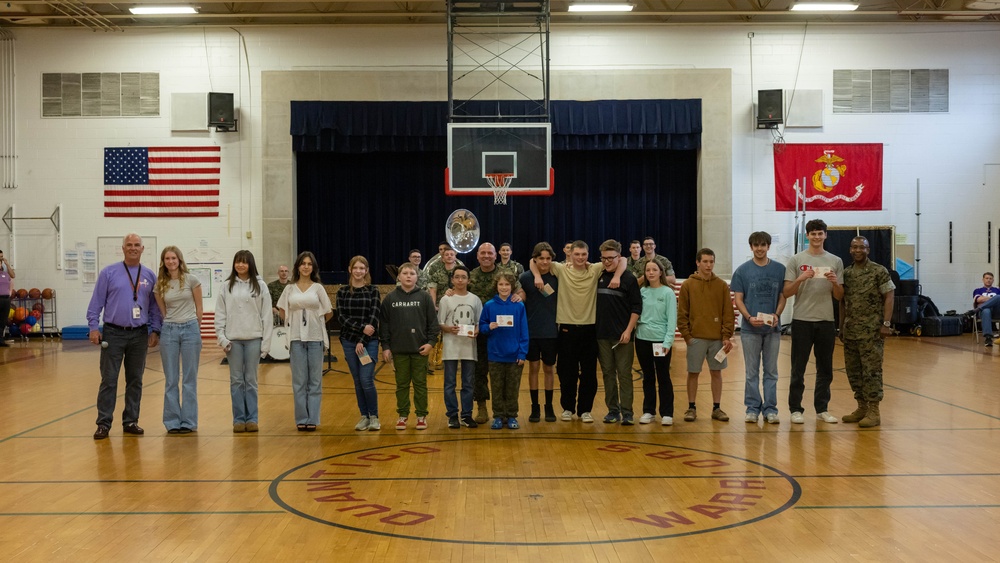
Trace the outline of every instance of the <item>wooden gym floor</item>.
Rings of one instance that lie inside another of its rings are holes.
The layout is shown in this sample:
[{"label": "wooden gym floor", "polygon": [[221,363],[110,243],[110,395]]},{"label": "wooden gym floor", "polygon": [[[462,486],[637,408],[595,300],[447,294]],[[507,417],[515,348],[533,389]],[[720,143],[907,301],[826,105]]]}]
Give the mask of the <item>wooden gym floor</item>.
[{"label": "wooden gym floor", "polygon": [[[167,435],[161,423],[163,380],[158,352],[149,354],[140,424],[147,430],[143,437],[122,436],[120,396],[110,439],[93,441],[99,350],[85,342],[31,340],[0,351],[0,559],[23,561],[606,561],[727,560],[891,561],[996,560],[1000,541],[1000,351],[988,351],[965,335],[947,338],[892,338],[886,346],[886,392],[880,429],[817,422],[810,406],[812,372],[807,373],[807,423],[792,426],[786,407],[790,341],[783,341],[779,386],[780,425],[743,423],[743,361],[738,351],[724,372],[723,407],[733,419],[728,423],[711,421],[707,371],[699,391],[700,419],[691,424],[680,420],[686,406],[681,344],[673,361],[677,421],[673,427],[604,425],[603,390],[595,407],[596,423],[528,423],[527,375],[522,385],[521,430],[446,429],[440,372],[430,377],[430,429],[396,431],[391,368],[380,365],[378,375],[383,431],[353,432],[357,416],[352,383],[342,359],[324,381],[323,416],[318,433],[295,431],[288,364],[262,364],[260,376],[261,432],[232,435],[228,371],[214,342],[205,342],[199,377],[200,429],[191,435]],[[839,417],[854,408],[838,344],[831,411]],[[641,412],[641,391],[637,381],[636,408]]]}]

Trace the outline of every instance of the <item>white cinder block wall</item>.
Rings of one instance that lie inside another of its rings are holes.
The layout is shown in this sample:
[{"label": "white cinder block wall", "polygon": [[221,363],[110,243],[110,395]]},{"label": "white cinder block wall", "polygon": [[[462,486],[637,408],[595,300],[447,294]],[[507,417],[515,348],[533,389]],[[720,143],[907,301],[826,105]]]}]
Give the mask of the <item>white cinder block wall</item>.
[{"label": "white cinder block wall", "polygon": [[[204,245],[216,251],[227,271],[233,252],[248,247],[259,256],[266,233],[261,232],[261,175],[260,72],[276,70],[446,69],[445,26],[375,27],[248,28],[241,31],[246,42],[246,57],[238,33],[228,29],[129,30],[114,34],[72,30],[16,30],[18,189],[0,191],[3,210],[14,203],[17,216],[48,216],[59,202],[63,204],[62,249],[95,248],[97,236],[120,236],[131,230],[158,237],[158,245],[175,244],[187,253]],[[824,98],[823,128],[785,130],[786,142],[881,142],[885,144],[884,211],[814,214],[832,225],[893,225],[913,243],[918,236],[914,193],[917,180],[921,182],[920,277],[925,292],[943,309],[966,309],[983,270],[997,270],[996,235],[992,265],[986,261],[986,222],[992,219],[994,234],[1000,226],[1000,25],[923,24],[907,26],[555,26],[552,31],[552,70],[617,69],[729,68],[733,76],[733,264],[747,259],[746,238],[752,230],[766,230],[781,237],[771,252],[779,257],[791,253],[792,213],[775,213],[771,133],[754,129],[750,111],[758,89],[820,89]],[[218,219],[104,219],[102,203],[103,147],[188,143],[196,140],[223,146],[221,214]],[[161,80],[161,118],[40,118],[41,72],[157,71]],[[950,113],[934,115],[834,115],[831,108],[833,68],[947,68],[950,72]],[[80,280],[66,280],[57,266],[55,230],[43,221],[18,221],[15,241],[2,237],[0,245],[18,269],[17,287],[54,287],[58,292],[60,325],[83,324],[89,293]],[[170,93],[211,91],[234,92],[241,124],[239,133],[170,133]],[[948,263],[948,221],[954,222],[954,256]],[[275,264],[260,264],[269,280]],[[577,99],[592,99],[585,91]]]}]

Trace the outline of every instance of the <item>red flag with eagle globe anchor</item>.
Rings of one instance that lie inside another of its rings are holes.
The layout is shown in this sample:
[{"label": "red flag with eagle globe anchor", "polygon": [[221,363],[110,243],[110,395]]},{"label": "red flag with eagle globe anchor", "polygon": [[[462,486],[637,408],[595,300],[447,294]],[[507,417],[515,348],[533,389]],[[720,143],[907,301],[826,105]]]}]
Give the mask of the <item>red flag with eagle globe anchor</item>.
[{"label": "red flag with eagle globe anchor", "polygon": [[796,211],[796,186],[805,178],[805,211],[866,211],[882,209],[882,181],[883,145],[879,143],[857,144],[788,144],[774,145],[775,198],[777,211]]}]

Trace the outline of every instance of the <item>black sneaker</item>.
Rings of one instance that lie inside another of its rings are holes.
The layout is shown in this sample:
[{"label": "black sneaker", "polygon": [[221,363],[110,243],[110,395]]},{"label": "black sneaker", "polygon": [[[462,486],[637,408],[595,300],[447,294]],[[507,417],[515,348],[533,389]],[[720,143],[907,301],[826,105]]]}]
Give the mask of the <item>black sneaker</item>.
[{"label": "black sneaker", "polygon": [[450,417],[449,416],[448,424],[448,428],[453,429],[461,428],[460,427],[459,417],[456,415]]},{"label": "black sneaker", "polygon": [[985,338],[985,347],[990,348],[994,347],[993,346],[993,336],[991,335],[985,335],[984,340]]},{"label": "black sneaker", "polygon": [[554,422],[557,420],[552,404],[545,404],[545,422]]},{"label": "black sneaker", "polygon": [[532,404],[531,407],[531,412],[529,418],[529,422],[536,423],[540,421],[540,404]]},{"label": "black sneaker", "polygon": [[622,422],[621,421],[622,426],[633,426],[634,424],[633,416],[631,415],[623,415]]},{"label": "black sneaker", "polygon": [[472,416],[466,416],[461,418],[461,425],[470,428],[478,428],[478,423],[474,420]]}]

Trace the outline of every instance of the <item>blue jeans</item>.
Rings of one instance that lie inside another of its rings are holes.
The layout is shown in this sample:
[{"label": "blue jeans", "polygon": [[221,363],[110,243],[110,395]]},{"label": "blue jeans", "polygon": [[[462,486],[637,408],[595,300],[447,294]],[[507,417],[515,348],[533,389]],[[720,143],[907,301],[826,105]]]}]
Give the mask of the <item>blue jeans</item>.
[{"label": "blue jeans", "polygon": [[981,321],[982,333],[986,336],[992,336],[992,320],[994,315],[1000,316],[1000,295],[996,295],[983,303],[979,306]]},{"label": "blue jeans", "polygon": [[[777,414],[777,389],[778,373],[777,362],[780,345],[780,332],[772,331],[763,334],[741,331],[740,339],[742,344],[746,370],[745,395],[744,401],[747,414]],[[758,384],[761,362],[763,366],[763,404]]]},{"label": "blue jeans", "polygon": [[293,339],[290,346],[290,362],[296,424],[305,424],[318,425],[320,421],[320,413],[322,393],[322,385],[323,355],[324,343],[320,341],[313,341],[305,342]]},{"label": "blue jeans", "polygon": [[261,339],[251,339],[249,340],[234,340],[230,342],[232,346],[227,355],[229,367],[233,417],[233,423],[258,422],[258,381],[257,376],[261,350]]},{"label": "blue jeans", "polygon": [[[161,359],[165,380],[163,415],[164,426],[169,430],[183,427],[193,430],[197,429],[198,421],[197,377],[202,343],[199,322],[195,319],[182,323],[164,322],[162,328],[159,345]],[[178,384],[183,381],[183,392],[181,396]],[[180,370],[183,366],[183,378]]]},{"label": "blue jeans", "polygon": [[122,416],[122,426],[138,422],[142,390],[142,381],[148,347],[148,331],[144,329],[132,330],[123,330],[104,325],[102,340],[108,343],[108,347],[101,350],[100,359],[101,382],[97,399],[98,418],[96,424],[110,428],[112,421],[116,402],[119,373],[124,362],[126,388],[124,399],[125,404]]},{"label": "blue jeans", "polygon": [[356,351],[356,343],[340,338],[344,355],[354,382],[357,402],[361,416],[378,416],[378,400],[376,388],[374,382],[374,374],[378,353],[379,344],[377,339],[372,338],[368,343],[365,348],[372,361],[366,365],[362,365]]},{"label": "blue jeans", "polygon": [[446,408],[446,417],[459,416],[459,406],[456,397],[457,376],[460,363],[461,371],[461,417],[472,416],[472,408],[474,395],[476,360],[444,360],[444,396]]}]

